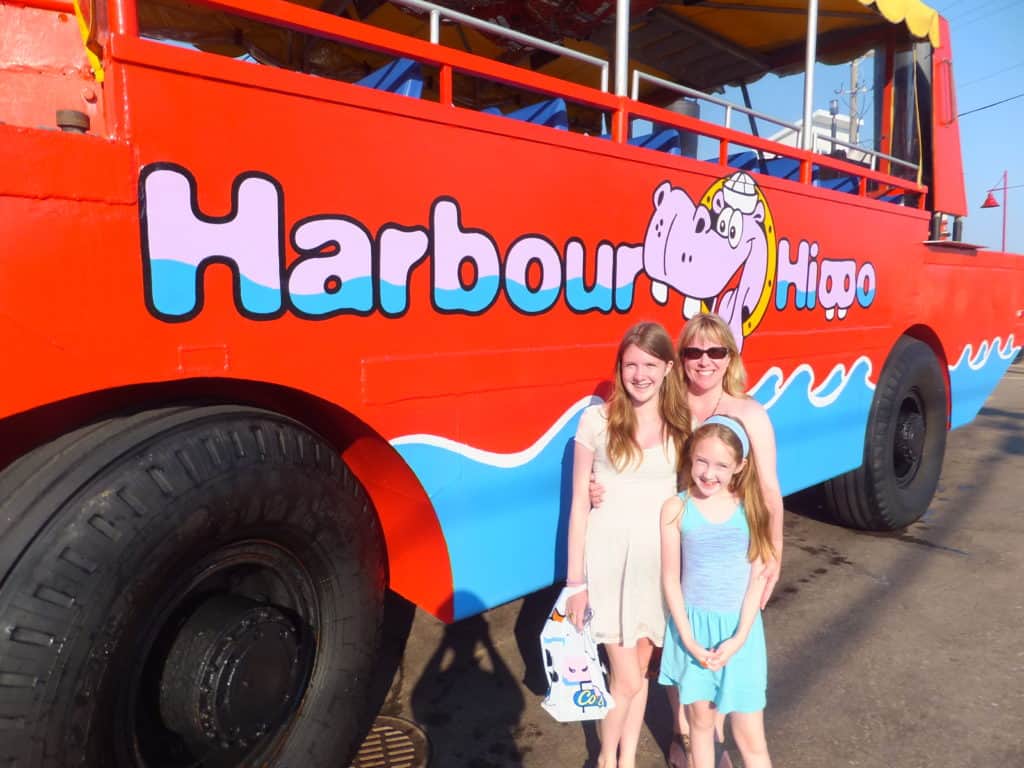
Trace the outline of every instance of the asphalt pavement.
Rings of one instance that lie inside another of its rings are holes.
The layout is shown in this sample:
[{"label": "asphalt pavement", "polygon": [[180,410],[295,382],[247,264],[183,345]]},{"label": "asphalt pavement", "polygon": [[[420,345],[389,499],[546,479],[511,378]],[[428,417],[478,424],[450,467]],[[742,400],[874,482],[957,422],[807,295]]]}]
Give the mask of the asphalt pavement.
[{"label": "asphalt pavement", "polygon": [[[766,720],[769,745],[776,768],[953,766],[975,768],[1024,767],[1024,363],[1013,366],[974,423],[950,433],[941,481],[933,504],[921,520],[898,534],[872,534],[843,529],[824,520],[819,496],[809,491],[786,499],[785,554],[781,581],[764,615],[769,653],[769,684]],[[546,684],[536,637],[558,589],[548,589],[448,627],[396,598],[389,602],[386,626],[388,652],[381,664],[378,697],[382,712],[415,721],[430,740],[430,768],[582,768],[597,751],[596,730],[590,725],[556,723],[540,706]],[[668,704],[663,689],[652,686],[637,768],[664,767],[670,729]],[[742,764],[734,747],[729,751],[737,768]]]}]

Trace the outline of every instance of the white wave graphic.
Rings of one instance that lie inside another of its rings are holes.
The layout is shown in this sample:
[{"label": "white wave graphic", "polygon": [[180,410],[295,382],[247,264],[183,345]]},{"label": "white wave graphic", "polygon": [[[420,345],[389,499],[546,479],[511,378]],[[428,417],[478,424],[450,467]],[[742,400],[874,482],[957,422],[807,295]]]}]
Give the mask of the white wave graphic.
[{"label": "white wave graphic", "polygon": [[[560,432],[568,422],[587,406],[603,402],[601,398],[594,396],[586,396],[570,406],[542,436],[526,449],[513,453],[500,453],[483,450],[451,439],[429,434],[411,434],[395,438],[389,442],[394,447],[417,445],[434,447],[462,456],[478,463],[500,468],[509,469],[526,465],[540,454]],[[817,408],[826,408],[835,402],[843,393],[850,381],[852,374],[862,366],[865,368],[864,380],[869,389],[873,390],[875,386],[871,380],[872,364],[869,358],[861,356],[848,368],[843,364],[836,364],[818,386],[808,386],[806,395],[809,403]],[[809,383],[816,380],[815,371],[807,364],[800,364],[783,381],[784,375],[780,367],[773,367],[766,371],[757,384],[747,391],[753,393],[765,386],[771,386],[773,394],[765,407],[770,408],[784,395],[801,373],[807,373]],[[833,381],[836,377],[841,381],[837,386]]]},{"label": "white wave graphic", "polygon": [[996,336],[992,341],[984,340],[980,344],[975,355],[973,345],[969,343],[964,347],[956,364],[948,367],[952,370],[957,369],[966,364],[969,369],[976,371],[981,370],[986,366],[993,351],[996,351],[1000,358],[1007,360],[1015,356],[1020,349],[1020,346],[1014,347],[1014,334],[1010,334],[1001,346],[1002,336]]},{"label": "white wave graphic", "polygon": [[[751,394],[767,386],[772,387],[772,396],[765,405],[766,410],[771,408],[786,392],[801,372],[805,372],[808,376],[807,398],[811,405],[817,408],[827,408],[840,397],[850,381],[852,374],[862,362],[866,368],[864,379],[868,389],[875,390],[875,383],[871,381],[872,363],[868,357],[862,355],[847,369],[843,363],[835,365],[818,386],[810,386],[816,379],[815,371],[809,364],[803,363],[798,366],[785,378],[781,368],[774,366],[767,370],[756,385],[748,390]],[[833,383],[833,378],[839,376],[840,383],[837,387]]]},{"label": "white wave graphic", "polygon": [[500,468],[509,469],[525,465],[537,457],[557,435],[571,419],[587,406],[603,402],[601,398],[594,396],[587,396],[574,403],[537,441],[527,448],[519,452],[506,454],[487,451],[445,438],[428,434],[414,434],[398,437],[389,442],[395,448],[405,445],[426,445],[442,449],[462,456],[476,462]]}]

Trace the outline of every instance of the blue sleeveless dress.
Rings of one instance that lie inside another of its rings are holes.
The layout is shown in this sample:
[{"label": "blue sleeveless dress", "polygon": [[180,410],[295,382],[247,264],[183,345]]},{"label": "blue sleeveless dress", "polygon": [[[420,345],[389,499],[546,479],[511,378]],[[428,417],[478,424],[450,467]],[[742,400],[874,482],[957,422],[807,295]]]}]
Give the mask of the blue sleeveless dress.
[{"label": "blue sleeveless dress", "polygon": [[[739,624],[740,612],[750,573],[750,563],[747,558],[749,530],[743,506],[739,504],[730,518],[719,524],[709,522],[683,492],[684,510],[680,523],[682,546],[682,584],[686,611],[695,640],[705,648],[712,649],[734,634]],[[746,641],[737,653],[718,671],[707,670],[684,648],[674,621],[668,620],[658,683],[679,687],[681,704],[710,700],[720,712],[755,712],[766,708],[767,656],[762,618],[759,611]]]}]

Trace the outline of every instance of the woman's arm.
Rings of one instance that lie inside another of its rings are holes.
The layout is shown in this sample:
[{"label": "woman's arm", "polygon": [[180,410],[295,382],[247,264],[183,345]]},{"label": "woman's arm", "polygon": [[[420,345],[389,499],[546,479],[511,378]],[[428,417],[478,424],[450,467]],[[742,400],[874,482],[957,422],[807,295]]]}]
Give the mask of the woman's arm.
[{"label": "woman's arm", "polygon": [[767,569],[766,564],[759,560],[755,560],[751,564],[747,587],[741,607],[738,626],[733,636],[720,643],[717,649],[717,656],[712,659],[711,669],[715,669],[725,666],[729,660],[742,646],[746,641],[756,618],[760,610],[760,599],[765,590]]},{"label": "woman's arm", "polygon": [[684,599],[681,587],[680,528],[680,520],[684,510],[683,502],[677,495],[665,501],[661,509],[660,529],[663,594],[671,619],[674,623],[685,648],[697,659],[704,661],[711,655],[707,650],[695,642],[686,612]]},{"label": "woman's arm", "polygon": [[749,400],[743,417],[751,442],[759,476],[762,494],[770,515],[771,538],[776,554],[774,562],[765,563],[765,587],[759,606],[764,609],[778,581],[780,575],[783,547],[783,504],[777,472],[777,455],[774,431],[766,410],[758,401]]},{"label": "woman's arm", "polygon": [[[585,545],[587,524],[591,508],[588,489],[594,461],[594,451],[577,441],[574,444],[573,477],[573,488],[568,531],[567,572],[567,584],[584,584],[586,580],[585,565]],[[567,618],[578,630],[582,629],[588,598],[587,592],[583,591],[569,598],[567,602]]]}]

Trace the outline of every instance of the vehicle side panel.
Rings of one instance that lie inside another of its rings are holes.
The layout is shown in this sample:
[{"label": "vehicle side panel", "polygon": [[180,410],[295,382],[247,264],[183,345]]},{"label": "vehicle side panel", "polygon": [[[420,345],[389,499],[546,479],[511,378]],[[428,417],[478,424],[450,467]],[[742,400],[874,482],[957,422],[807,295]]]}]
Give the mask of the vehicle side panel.
[{"label": "vehicle side panel", "polygon": [[[122,385],[206,377],[271,382],[338,404],[392,446],[351,452],[355,472],[409,500],[402,515],[428,498],[440,528],[425,549],[414,512],[386,528],[394,587],[440,615],[460,618],[549,584],[563,572],[573,434],[581,408],[608,392],[615,345],[629,324],[655,318],[675,333],[682,325],[684,296],[709,300],[737,326],[754,396],[768,407],[777,431],[782,491],[791,492],[858,466],[875,380],[895,340],[914,323],[929,326],[941,340],[953,380],[975,382],[953,390],[977,392],[995,385],[970,362],[984,344],[1009,356],[1008,318],[959,306],[959,285],[1002,287],[987,257],[947,264],[924,246],[929,217],[922,211],[767,177],[735,177],[729,168],[510,121],[193,52],[143,43],[153,64],[123,63],[119,76],[127,98],[138,205],[89,204],[59,186],[51,211],[15,187],[0,196],[0,222],[9,247],[0,267],[0,332],[33,376],[5,387],[0,415],[14,414],[51,401]],[[98,174],[92,187],[119,190],[123,175]],[[664,306],[651,297],[655,279],[672,287]],[[715,229],[727,207],[739,231]],[[37,139],[17,133],[9,158]],[[742,293],[750,311],[732,311]],[[431,589],[411,587],[421,572]],[[167,104],[189,105],[183,113],[169,113]]]}]

